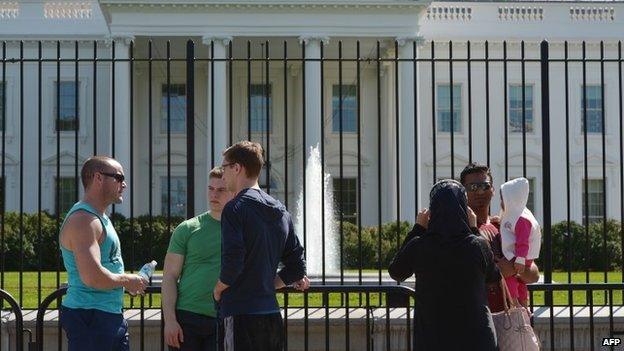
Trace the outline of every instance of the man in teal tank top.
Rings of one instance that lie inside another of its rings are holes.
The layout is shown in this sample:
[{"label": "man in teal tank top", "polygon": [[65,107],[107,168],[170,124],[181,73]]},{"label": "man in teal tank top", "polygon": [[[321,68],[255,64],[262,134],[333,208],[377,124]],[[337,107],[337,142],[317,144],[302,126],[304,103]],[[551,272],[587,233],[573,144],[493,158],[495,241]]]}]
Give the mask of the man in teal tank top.
[{"label": "man in teal tank top", "polygon": [[212,293],[220,272],[221,254],[221,212],[226,203],[231,199],[233,194],[227,190],[222,177],[224,171],[220,168],[215,168],[209,172],[208,197],[210,211],[183,222],[173,232],[165,259],[162,286],[162,301],[165,326],[164,337],[171,350],[192,351],[217,351],[217,319]]},{"label": "man in teal tank top", "polygon": [[84,198],[74,205],[67,214],[62,226],[59,240],[65,268],[68,274],[68,291],[62,302],[60,314],[60,322],[67,335],[69,351],[87,350],[92,351],[129,351],[127,324],[122,313],[124,288],[134,294],[142,294],[148,282],[137,274],[125,274],[119,239],[111,221],[105,213],[109,205],[122,203],[122,193],[126,187],[123,168],[116,160],[103,156],[93,156],[82,165],[81,178],[84,189]]}]

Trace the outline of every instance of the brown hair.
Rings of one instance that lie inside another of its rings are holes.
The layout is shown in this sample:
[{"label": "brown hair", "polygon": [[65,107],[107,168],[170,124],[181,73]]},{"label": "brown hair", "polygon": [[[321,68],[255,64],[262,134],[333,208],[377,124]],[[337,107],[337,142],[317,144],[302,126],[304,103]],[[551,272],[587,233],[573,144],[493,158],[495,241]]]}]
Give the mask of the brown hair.
[{"label": "brown hair", "polygon": [[264,164],[263,153],[263,148],[259,143],[247,141],[241,141],[227,148],[223,153],[224,159],[228,162],[239,164],[245,168],[247,177],[252,178],[257,178]]},{"label": "brown hair", "polygon": [[84,188],[86,189],[91,183],[95,174],[99,172],[103,172],[110,168],[110,161],[116,161],[112,158],[107,156],[92,156],[85,161],[81,169],[81,180]]},{"label": "brown hair", "polygon": [[209,173],[209,179],[215,178],[220,179],[223,177],[223,168],[219,167],[214,167]]}]

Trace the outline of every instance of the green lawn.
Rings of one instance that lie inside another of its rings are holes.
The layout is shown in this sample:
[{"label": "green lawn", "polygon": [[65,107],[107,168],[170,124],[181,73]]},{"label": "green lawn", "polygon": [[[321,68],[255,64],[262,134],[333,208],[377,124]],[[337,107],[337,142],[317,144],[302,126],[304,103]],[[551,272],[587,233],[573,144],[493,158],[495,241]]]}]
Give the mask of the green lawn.
[{"label": "green lawn", "polygon": [[[26,309],[37,308],[39,299],[43,299],[57,288],[57,272],[41,272],[41,284],[39,285],[39,276],[37,272],[23,272],[22,277],[23,283],[20,296],[19,280],[20,274],[16,272],[5,272],[4,277],[4,289],[13,295],[19,303],[21,298],[21,306]],[[296,294],[288,295],[288,306],[293,307],[304,307],[304,301],[303,294]],[[587,305],[588,294],[583,291],[575,291],[572,296],[572,300],[575,305]],[[349,306],[354,306],[366,305],[366,296],[362,294],[349,294]],[[595,305],[607,304],[608,291],[594,291],[592,298]],[[313,307],[322,306],[323,298],[322,294],[310,293],[308,297],[308,306]],[[143,302],[145,306],[159,307],[161,302],[159,293],[145,297]],[[558,305],[565,305],[569,304],[568,292],[554,292],[554,302]],[[329,294],[330,307],[346,303],[340,293]],[[558,283],[568,283],[568,272],[555,272],[552,279]],[[617,283],[622,283],[622,272],[609,272],[607,276],[608,282]],[[586,280],[585,272],[573,272],[572,277],[572,282],[583,284]],[[591,282],[597,283],[604,282],[604,273],[592,272],[589,278]],[[125,307],[140,307],[141,300],[137,298],[132,299],[126,295]],[[613,304],[618,305],[623,305],[622,290],[613,291]],[[535,292],[534,297],[534,304],[539,305],[544,304],[544,292]],[[370,305],[378,305],[380,300],[379,294],[369,294]],[[62,283],[66,281],[66,272],[61,272],[58,280]],[[281,304],[284,305],[284,296],[280,293],[279,298]],[[56,301],[49,307],[56,308]],[[386,300],[382,296],[382,301]]]}]

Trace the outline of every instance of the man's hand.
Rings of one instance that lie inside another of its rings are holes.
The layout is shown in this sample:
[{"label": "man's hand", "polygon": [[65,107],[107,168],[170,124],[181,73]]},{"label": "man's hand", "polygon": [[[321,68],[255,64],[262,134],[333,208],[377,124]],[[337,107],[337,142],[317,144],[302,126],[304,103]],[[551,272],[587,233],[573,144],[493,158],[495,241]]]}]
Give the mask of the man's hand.
[{"label": "man's hand", "polygon": [[213,292],[213,296],[215,300],[215,301],[220,302],[221,298],[222,292],[228,288],[229,286],[223,283],[219,280],[218,280],[216,284]]},{"label": "man's hand", "polygon": [[479,231],[484,238],[487,239],[489,245],[491,246],[497,234],[488,228],[486,227],[483,227],[479,228]]},{"label": "man's hand", "polygon": [[471,229],[472,228],[476,228],[477,226],[477,217],[473,210],[469,207],[467,207],[468,223]]},{"label": "man's hand", "polygon": [[164,329],[164,338],[166,343],[170,346],[176,348],[181,348],[180,344],[184,342],[184,338],[182,329],[179,324],[175,319],[171,321],[166,321]]},{"label": "man's hand", "polygon": [[523,273],[525,270],[525,265],[523,264],[518,263],[514,263],[514,268],[516,273],[519,274]]},{"label": "man's hand", "polygon": [[417,215],[416,222],[419,225],[426,229],[428,228],[428,225],[430,217],[430,213],[427,207],[419,211]]},{"label": "man's hand", "polygon": [[499,226],[501,221],[501,220],[500,216],[490,216],[489,219],[490,223],[491,223],[496,226]]},{"label": "man's hand", "polygon": [[516,272],[514,266],[512,262],[503,257],[498,259],[495,258],[495,261],[501,272],[501,273],[505,278],[508,277],[516,275]]},{"label": "man's hand", "polygon": [[300,291],[304,291],[308,289],[310,285],[310,282],[307,276],[304,276],[303,278],[297,281],[292,284],[293,288]]},{"label": "man's hand", "polygon": [[148,286],[149,282],[142,277],[136,274],[126,274],[126,280],[122,286],[132,295],[143,295],[145,292],[145,288]]}]

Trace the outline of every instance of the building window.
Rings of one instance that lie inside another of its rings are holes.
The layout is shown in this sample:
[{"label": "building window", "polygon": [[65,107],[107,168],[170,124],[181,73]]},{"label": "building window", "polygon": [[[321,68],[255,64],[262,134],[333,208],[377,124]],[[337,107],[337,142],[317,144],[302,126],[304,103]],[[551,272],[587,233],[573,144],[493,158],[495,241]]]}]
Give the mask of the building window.
[{"label": "building window", "polygon": [[272,131],[272,87],[270,84],[268,87],[264,84],[252,84],[250,88],[250,132],[267,132],[267,102],[268,104],[268,117],[269,121],[268,132]]},{"label": "building window", "polygon": [[61,177],[56,179],[56,184],[57,188],[53,189],[58,196],[56,200],[56,205],[55,209],[58,209],[59,214],[67,213],[71,208],[78,200],[76,196],[76,177]]},{"label": "building window", "polygon": [[585,185],[584,181],[581,185],[583,189],[583,197],[581,200],[583,211],[583,216],[584,224],[590,224],[602,220],[605,212],[604,204],[605,194],[603,190],[604,180],[602,179],[589,179],[587,182],[587,201],[588,207],[586,210],[585,201]]},{"label": "building window", "polygon": [[344,221],[356,224],[358,219],[357,200],[357,178],[342,178],[342,199],[341,196],[341,178],[333,178],[333,193],[334,201],[337,205],[336,210],[338,221],[340,218],[340,213],[342,213],[342,217]]},{"label": "building window", "polygon": [[73,81],[62,81],[54,83],[54,116],[56,128],[57,131],[74,131],[79,128],[79,108],[77,105],[78,100],[77,89],[77,82]]},{"label": "building window", "polygon": [[[583,92],[581,90],[581,132],[584,133],[585,129],[585,119],[587,122],[587,133],[602,133],[602,117],[603,113],[602,108],[602,87],[599,85],[587,85],[585,88],[585,96],[583,96]],[[586,108],[586,117],[585,114],[585,106]]]},{"label": "building window", "polygon": [[[170,84],[172,85],[162,84],[161,109],[161,133],[167,133],[168,129],[168,125],[167,121],[170,111],[170,129],[171,133],[186,133],[186,84]],[[168,101],[170,102],[169,109],[168,108]]]},{"label": "building window", "polygon": [[[341,99],[342,101],[342,132],[351,133],[357,133],[358,118],[357,113],[358,106],[357,97],[357,89],[355,85],[332,85],[332,130],[335,134],[340,132],[340,120],[341,114],[340,110],[341,106]],[[341,93],[340,87],[342,87],[342,96]]]},{"label": "building window", "polygon": [[[510,132],[515,133],[522,133],[523,131],[522,127],[523,115],[523,108],[522,85],[513,85],[509,87],[509,122]],[[533,132],[533,86],[525,86],[524,90],[525,94],[525,101],[524,105],[525,117],[525,130],[528,134]]]},{"label": "building window", "polygon": [[267,175],[266,167],[263,167],[260,172],[258,181],[261,188],[263,190],[266,192],[270,191],[272,193],[276,191],[277,189],[277,183],[275,179],[271,174],[270,179],[270,183],[267,183],[267,179],[266,175]]},{"label": "building window", "polygon": [[171,190],[170,188],[171,202],[168,201],[168,186],[167,177],[161,177],[161,211],[162,215],[167,215],[168,211],[167,210],[169,205],[171,216],[179,216],[186,217],[187,197],[187,180],[185,176],[176,176],[170,178]]},{"label": "building window", "polygon": [[[450,85],[446,84],[447,85],[438,85],[437,90],[437,121],[438,125],[437,128],[438,132],[451,132],[451,96]],[[461,86],[458,84],[454,84],[453,87],[453,132],[461,132],[462,128],[461,123],[461,100],[462,102],[461,93]]]}]

